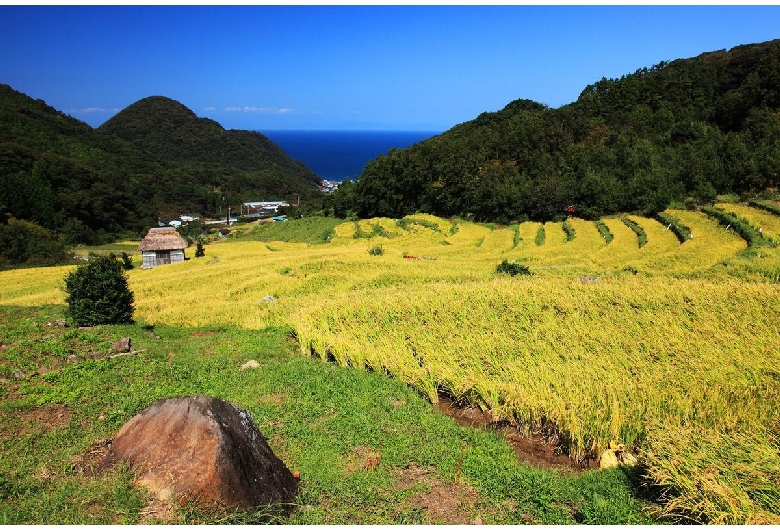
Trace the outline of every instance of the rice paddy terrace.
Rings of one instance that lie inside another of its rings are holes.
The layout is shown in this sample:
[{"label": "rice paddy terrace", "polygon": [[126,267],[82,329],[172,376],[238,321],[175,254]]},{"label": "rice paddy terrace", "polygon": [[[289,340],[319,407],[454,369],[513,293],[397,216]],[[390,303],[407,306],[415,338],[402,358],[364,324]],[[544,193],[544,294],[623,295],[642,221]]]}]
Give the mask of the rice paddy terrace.
[{"label": "rice paddy terrace", "polygon": [[[434,402],[443,394],[461,403],[479,407],[529,433],[542,433],[576,460],[597,456],[611,443],[622,444],[638,456],[650,482],[661,486],[667,511],[690,520],[721,523],[780,522],[780,423],[777,412],[780,384],[780,216],[768,205],[715,204],[716,213],[669,209],[658,220],[634,216],[501,226],[483,225],[419,214],[399,220],[377,219],[341,223],[322,244],[269,241],[265,226],[254,226],[228,241],[206,245],[206,256],[175,265],[127,272],[136,302],[136,318],[144,322],[190,326],[232,324],[255,330],[283,324],[293,329],[302,353],[353,367],[383,372],[412,386]],[[61,286],[67,267],[0,272],[0,304],[35,305],[65,302]],[[533,274],[503,275],[496,268],[502,262],[522,265]]]}]

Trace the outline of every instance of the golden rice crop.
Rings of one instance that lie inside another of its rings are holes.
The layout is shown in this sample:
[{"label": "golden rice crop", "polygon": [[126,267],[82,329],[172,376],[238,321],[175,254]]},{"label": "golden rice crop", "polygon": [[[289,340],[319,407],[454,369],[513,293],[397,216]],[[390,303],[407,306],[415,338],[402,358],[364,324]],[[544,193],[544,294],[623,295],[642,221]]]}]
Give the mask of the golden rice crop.
[{"label": "golden rice crop", "polygon": [[780,243],[780,216],[778,216],[757,208],[744,205],[728,203],[719,203],[714,206],[723,209],[749,221],[756,230],[760,230],[762,235],[776,243]]},{"label": "golden rice crop", "polygon": [[444,236],[444,241],[459,248],[460,250],[481,248],[486,237],[491,233],[490,229],[484,226],[472,223],[462,222],[457,224],[457,230],[454,234],[450,235],[450,229],[446,228],[442,232]]},{"label": "golden rice crop", "polygon": [[449,233],[454,221],[445,219],[432,215],[428,214],[416,213],[405,217],[412,222],[417,221],[427,224],[435,225],[440,232]]},{"label": "golden rice crop", "polygon": [[[669,212],[692,230],[693,238],[681,244],[658,221],[631,216],[647,233],[648,243],[640,249],[634,232],[618,219],[603,220],[615,238],[607,245],[591,222],[571,218],[576,237],[568,242],[561,223],[545,223],[545,244],[535,244],[539,223],[525,222],[515,228],[492,228],[460,220],[454,222],[425,215],[408,216],[403,223],[382,218],[339,224],[329,245],[233,240],[206,245],[206,256],[169,266],[127,272],[136,301],[136,318],[144,322],[191,326],[226,324],[253,329],[286,324],[294,329],[302,351],[356,367],[381,370],[414,386],[435,401],[440,390],[491,411],[495,418],[513,422],[522,428],[555,434],[572,455],[597,452],[612,440],[630,445],[643,457],[652,479],[666,487],[669,510],[705,522],[767,522],[777,515],[768,503],[779,493],[778,430],[774,418],[779,389],[780,283],[766,283],[771,274],[749,276],[749,283],[732,276],[780,261],[775,249],[761,250],[771,257],[738,258],[746,243],[701,213],[676,210]],[[0,304],[63,303],[62,278],[72,267],[0,271]],[[524,261],[535,275],[508,277],[494,272],[501,259]],[[373,256],[368,250],[379,243],[385,251]],[[625,274],[626,266],[639,274]]]},{"label": "golden rice crop", "polygon": [[514,246],[515,232],[512,228],[504,227],[498,227],[487,232],[479,246],[481,252],[495,256],[502,254],[503,252],[511,250]]},{"label": "golden rice crop", "polygon": [[61,267],[45,267],[10,270],[0,272],[0,304],[9,305],[16,305],[33,306],[64,303],[66,295],[64,291],[64,278],[67,273],[73,270],[74,266],[63,266]]},{"label": "golden rice crop", "polygon": [[652,271],[664,274],[687,274],[700,270],[708,269],[747,248],[747,243],[737,234],[733,231],[728,231],[718,226],[718,222],[699,212],[683,210],[669,210],[670,214],[691,229],[691,238],[686,241],[676,248],[667,252],[653,254],[644,261],[645,266]]},{"label": "golden rice crop", "polygon": [[544,263],[544,266],[554,268],[570,268],[576,270],[580,270],[582,275],[592,273],[594,269],[593,255],[607,244],[592,222],[574,218],[567,221],[574,230],[574,239],[568,241],[562,223],[545,223],[546,236],[544,244],[533,253],[534,259]]},{"label": "golden rice crop", "polygon": [[679,242],[673,232],[656,220],[637,216],[630,215],[626,217],[635,222],[645,231],[648,239],[646,245],[642,247],[640,254],[646,255],[659,254],[678,250]]},{"label": "golden rice crop", "polygon": [[535,222],[524,222],[519,225],[518,229],[520,241],[517,247],[512,251],[523,252],[529,252],[536,247],[535,239],[539,228],[543,226],[541,223]]},{"label": "golden rice crop", "polygon": [[356,228],[355,223],[345,222],[345,223],[338,224],[334,230],[334,235],[331,239],[331,243],[336,244],[345,244],[350,243],[354,236],[356,232]]},{"label": "golden rice crop", "polygon": [[[384,371],[415,386],[435,401],[440,390],[491,411],[496,420],[510,420],[527,429],[558,432],[571,454],[598,453],[611,441],[618,441],[654,457],[647,460],[651,472],[664,485],[670,465],[681,460],[693,470],[703,467],[686,454],[693,447],[714,453],[723,476],[708,477],[709,492],[697,498],[696,490],[685,489],[687,496],[718,505],[718,490],[745,497],[742,481],[725,472],[733,463],[712,444],[733,443],[729,437],[754,435],[775,418],[780,385],[775,368],[780,358],[776,344],[780,331],[780,286],[673,279],[652,284],[641,278],[629,277],[585,284],[567,279],[498,279],[468,284],[431,283],[415,287],[415,297],[397,287],[339,296],[319,306],[302,309],[289,317],[305,353],[314,352],[345,365]],[[767,507],[740,501],[726,522],[745,522],[751,517],[771,517]],[[722,436],[701,439],[696,430],[672,439],[666,435],[694,422]],[[776,481],[780,468],[771,462],[764,468],[745,472],[761,483]],[[757,436],[753,444],[767,455],[778,449],[776,441]],[[681,496],[675,508],[689,510]],[[658,455],[661,446],[671,458]],[[767,495],[776,495],[780,489],[776,487]]]},{"label": "golden rice crop", "polygon": [[640,250],[638,244],[636,235],[627,225],[617,218],[607,218],[602,220],[609,230],[613,237],[612,241],[596,251],[590,257],[598,267],[610,269],[615,269],[624,267],[628,261],[638,255]]},{"label": "golden rice crop", "polygon": [[[751,377],[759,377],[779,359],[770,344],[779,331],[780,289],[776,286],[743,285],[735,282],[713,284],[690,280],[671,280],[660,287],[632,277],[586,284],[566,279],[499,279],[468,284],[431,283],[419,286],[417,296],[410,298],[407,291],[394,286],[362,295],[352,292],[290,315],[304,349],[327,351],[345,364],[397,371],[398,366],[425,367],[412,370],[423,379],[416,383],[435,401],[438,388],[479,401],[500,419],[545,418],[571,434],[575,452],[600,447],[614,438],[630,444],[635,441],[647,414],[681,416],[691,413],[690,403],[697,400],[713,409],[693,407],[699,417],[729,425],[744,416],[729,406],[730,400],[746,399],[754,417],[767,417],[774,403],[754,403],[750,393],[732,395],[731,389],[741,388]],[[470,387],[476,380],[491,391],[476,393]],[[613,396],[596,411],[592,403],[602,401],[604,392]],[[600,420],[573,427],[589,414]],[[744,324],[733,324],[733,313],[744,317]],[[342,352],[328,342],[335,339],[346,349]],[[770,301],[756,303],[766,295]]]}]

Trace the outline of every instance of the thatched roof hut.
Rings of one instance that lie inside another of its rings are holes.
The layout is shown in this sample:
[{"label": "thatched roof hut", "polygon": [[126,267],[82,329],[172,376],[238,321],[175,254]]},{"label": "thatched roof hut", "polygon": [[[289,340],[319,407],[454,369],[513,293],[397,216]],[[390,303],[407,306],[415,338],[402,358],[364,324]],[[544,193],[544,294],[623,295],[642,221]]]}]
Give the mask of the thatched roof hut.
[{"label": "thatched roof hut", "polygon": [[163,264],[167,264],[179,262],[185,260],[184,251],[188,246],[187,241],[179,235],[173,227],[161,227],[157,228],[151,228],[140,244],[139,249],[142,253],[142,268],[151,268]]}]

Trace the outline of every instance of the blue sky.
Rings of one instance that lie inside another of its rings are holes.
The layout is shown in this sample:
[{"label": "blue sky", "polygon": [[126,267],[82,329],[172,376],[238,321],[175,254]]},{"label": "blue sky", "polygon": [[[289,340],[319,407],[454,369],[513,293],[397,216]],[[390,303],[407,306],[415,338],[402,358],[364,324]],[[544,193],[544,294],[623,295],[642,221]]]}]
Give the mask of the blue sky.
[{"label": "blue sky", "polygon": [[659,63],[715,50],[780,38],[780,6],[571,5],[421,6],[411,5],[367,6],[61,6],[0,6],[0,82],[97,127],[119,110],[146,96],[163,95],[179,101],[200,116],[212,118],[228,129],[374,129],[442,131],[522,97],[556,107],[575,101],[584,87],[604,77],[613,78]]}]

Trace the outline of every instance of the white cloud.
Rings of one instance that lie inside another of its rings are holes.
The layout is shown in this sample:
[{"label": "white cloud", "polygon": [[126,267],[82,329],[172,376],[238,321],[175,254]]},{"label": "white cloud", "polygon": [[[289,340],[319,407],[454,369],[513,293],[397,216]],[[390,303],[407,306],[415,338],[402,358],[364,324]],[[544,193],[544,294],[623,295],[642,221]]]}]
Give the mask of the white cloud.
[{"label": "white cloud", "polygon": [[242,107],[226,107],[224,111],[231,112],[261,113],[272,114],[285,114],[295,112],[295,110],[291,108],[262,107],[251,106],[246,106]]},{"label": "white cloud", "polygon": [[212,106],[209,106],[205,108],[202,110],[205,112],[212,112],[217,110],[216,107]]},{"label": "white cloud", "polygon": [[116,108],[89,107],[81,109],[74,109],[68,112],[70,114],[87,114],[110,113],[117,113],[122,109]]}]

